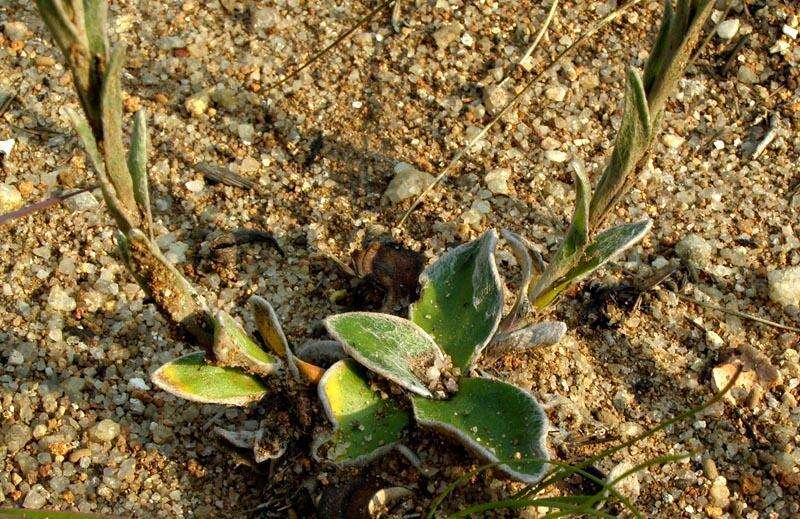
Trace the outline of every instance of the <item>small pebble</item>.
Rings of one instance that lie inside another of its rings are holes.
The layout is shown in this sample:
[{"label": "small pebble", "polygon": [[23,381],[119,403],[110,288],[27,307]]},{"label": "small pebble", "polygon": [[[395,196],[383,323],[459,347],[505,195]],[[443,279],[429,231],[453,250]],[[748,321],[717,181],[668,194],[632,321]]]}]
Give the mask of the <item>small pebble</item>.
[{"label": "small pebble", "polygon": [[665,134],[662,138],[662,142],[670,148],[675,149],[679,147],[683,144],[685,140],[684,138],[674,134]]},{"label": "small pebble", "polygon": [[547,150],[544,154],[545,158],[552,162],[561,163],[565,162],[569,158],[568,154],[562,151],[558,150]]},{"label": "small pebble", "polygon": [[189,97],[185,102],[185,107],[191,116],[196,118],[201,116],[205,113],[209,106],[210,98],[208,90],[203,90],[196,93]]},{"label": "small pebble", "polygon": [[710,490],[710,496],[714,505],[720,508],[725,509],[730,505],[730,492],[723,478],[718,477],[716,481],[712,486]]},{"label": "small pebble", "polygon": [[12,41],[24,41],[27,37],[30,32],[28,28],[23,22],[17,21],[9,21],[4,24],[3,28],[6,35]]},{"label": "small pebble", "polygon": [[23,205],[24,201],[18,189],[13,185],[5,183],[0,183],[0,214],[1,214],[17,210]]},{"label": "small pebble", "polygon": [[47,502],[49,494],[41,484],[35,484],[27,493],[22,505],[25,509],[41,509]]},{"label": "small pebble", "polygon": [[99,203],[92,193],[87,191],[71,197],[64,201],[65,207],[69,210],[75,212],[88,210],[99,206]]},{"label": "small pebble", "polygon": [[393,205],[411,197],[418,195],[434,181],[434,177],[427,173],[421,172],[408,163],[400,162],[395,165],[394,170],[395,175],[385,190],[384,194]]},{"label": "small pebble", "polygon": [[445,48],[458,39],[463,29],[463,26],[457,22],[445,24],[433,33],[433,38],[436,44],[440,48]]},{"label": "small pebble", "polygon": [[483,93],[483,103],[486,109],[491,115],[495,115],[501,111],[506,105],[508,101],[508,96],[507,92],[504,88],[497,85],[490,85],[485,87]]},{"label": "small pebble", "polygon": [[711,481],[715,481],[719,475],[716,465],[715,461],[709,457],[704,458],[702,463],[704,475]]},{"label": "small pebble", "polygon": [[679,241],[675,248],[675,250],[679,257],[699,268],[704,268],[708,266],[713,252],[713,247],[701,236],[697,234],[689,234]]},{"label": "small pebble", "polygon": [[559,85],[545,89],[545,96],[549,99],[556,102],[560,102],[564,100],[566,96],[567,92],[567,88],[563,86]]},{"label": "small pebble", "polygon": [[197,194],[204,190],[205,184],[203,180],[195,179],[185,183],[186,188],[191,192]]},{"label": "small pebble", "polygon": [[71,297],[68,293],[58,286],[53,286],[49,293],[47,302],[49,307],[54,310],[64,312],[72,312],[77,306],[75,299]]},{"label": "small pebble", "polygon": [[485,175],[484,180],[488,189],[495,195],[509,195],[509,190],[508,181],[511,174],[511,169],[507,168],[497,168],[490,171]]},{"label": "small pebble", "polygon": [[745,84],[755,84],[759,82],[759,78],[757,74],[748,66],[743,64],[739,68],[737,74],[737,79],[741,82]]},{"label": "small pebble", "polygon": [[795,306],[800,307],[800,266],[795,266],[784,269],[771,271],[768,275],[769,296],[772,301],[784,307]]},{"label": "small pebble", "polygon": [[102,442],[109,442],[118,436],[120,432],[120,425],[110,419],[105,419],[95,425],[91,432],[93,438]]},{"label": "small pebble", "polygon": [[724,21],[720,24],[717,29],[717,34],[721,39],[725,40],[729,40],[735,36],[739,29],[740,23],[739,19],[735,18]]}]

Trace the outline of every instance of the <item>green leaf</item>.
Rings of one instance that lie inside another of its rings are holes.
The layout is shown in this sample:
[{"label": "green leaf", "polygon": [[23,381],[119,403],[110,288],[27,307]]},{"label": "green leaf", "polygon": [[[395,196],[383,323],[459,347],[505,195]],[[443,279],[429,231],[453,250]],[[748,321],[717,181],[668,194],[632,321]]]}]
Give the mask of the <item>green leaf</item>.
[{"label": "green leaf", "polygon": [[181,357],[163,365],[151,375],[151,379],[162,390],[191,401],[239,406],[245,406],[261,399],[267,393],[267,387],[260,378],[249,374],[238,368],[213,366],[205,361],[203,352],[196,352]]},{"label": "green leaf", "polygon": [[653,132],[647,97],[639,74],[634,68],[629,68],[627,74],[627,85],[624,104],[624,113],[611,157],[598,184],[591,202],[589,222],[592,228],[596,228],[621,194],[627,191],[624,186],[633,181],[630,177],[637,163],[647,151]]},{"label": "green leaf", "polygon": [[617,226],[601,233],[594,240],[591,245],[587,247],[579,263],[539,296],[534,302],[534,306],[541,308],[550,304],[564,289],[586,277],[603,265],[623,252],[642,239],[650,229],[653,221],[648,220]]},{"label": "green leaf", "polygon": [[133,192],[133,185],[131,176],[128,171],[122,136],[122,102],[121,75],[125,57],[124,50],[121,46],[113,50],[104,78],[101,99],[103,131],[103,143],[106,171],[119,200],[133,223],[138,223],[138,212]]},{"label": "green leaf", "polygon": [[451,400],[434,400],[412,397],[415,418],[421,424],[455,437],[476,454],[490,463],[499,463],[498,467],[512,478],[528,483],[534,483],[542,477],[549,457],[546,445],[548,426],[547,418],[540,405],[529,393],[505,382],[480,378],[461,378],[458,392]]},{"label": "green leaf", "polygon": [[330,334],[343,345],[345,352],[370,370],[417,394],[431,398],[431,392],[424,381],[428,379],[426,370],[438,360],[442,361],[445,357],[434,340],[421,328],[411,321],[387,314],[364,312],[353,312],[331,316],[325,319],[325,324]]},{"label": "green leaf", "polygon": [[575,208],[571,222],[560,250],[556,257],[559,262],[570,259],[575,255],[583,250],[588,241],[589,235],[589,203],[591,196],[591,186],[584,169],[582,165],[577,161],[573,163],[574,183],[576,197]]},{"label": "green leaf", "polygon": [[98,177],[103,196],[110,213],[115,220],[119,228],[124,232],[130,229],[132,225],[121,203],[117,197],[115,189],[108,178],[102,157],[99,152],[95,138],[89,125],[85,118],[76,113],[73,109],[67,108],[67,114],[82,144],[92,166]]},{"label": "green leaf", "polygon": [[529,295],[529,299],[536,300],[540,295],[544,291],[574,266],[579,260],[588,242],[589,232],[589,201],[591,193],[591,187],[582,164],[578,161],[573,162],[574,182],[576,197],[575,208],[570,226],[561,245],[551,259],[549,265],[531,289]]},{"label": "green leaf", "polygon": [[327,451],[325,458],[339,464],[362,464],[400,445],[403,429],[409,425],[410,419],[408,412],[400,408],[394,400],[383,398],[370,387],[365,370],[351,359],[346,359],[337,362],[326,371],[318,386],[319,397],[328,416],[335,428],[331,435],[322,435],[316,439],[312,451],[315,458],[319,459],[318,450],[324,445]]},{"label": "green leaf", "polygon": [[107,39],[106,35],[107,13],[107,4],[106,0],[83,0],[84,12],[84,23],[90,51],[94,54],[105,59],[107,51]]},{"label": "green leaf", "polygon": [[286,358],[290,351],[289,343],[283,331],[279,318],[270,303],[263,298],[255,295],[249,298],[248,303],[253,313],[256,326],[263,339],[273,352],[281,358]]},{"label": "green leaf", "polygon": [[643,81],[645,92],[650,92],[656,80],[662,72],[668,58],[669,46],[669,40],[675,19],[675,15],[672,5],[672,0],[664,0],[664,13],[658,36],[657,36],[646,65]]},{"label": "green leaf", "polygon": [[148,231],[152,233],[153,226],[149,192],[149,185],[147,171],[147,159],[148,149],[147,134],[146,115],[144,110],[139,110],[135,115],[130,147],[127,159],[128,168],[132,181],[134,198],[146,220]]},{"label": "green leaf", "polygon": [[528,292],[533,276],[533,262],[529,248],[522,236],[507,229],[502,229],[501,234],[509,245],[521,271],[520,280],[517,291],[517,296],[514,305],[509,313],[503,319],[499,327],[500,331],[510,328],[517,320],[526,316],[530,310],[530,303],[528,297]]},{"label": "green leaf", "polygon": [[239,367],[251,373],[264,377],[268,376],[277,370],[281,363],[279,359],[261,349],[248,335],[241,325],[225,312],[221,310],[216,313],[214,328],[214,343],[213,350],[218,362],[224,366]]},{"label": "green leaf", "polygon": [[489,230],[478,239],[450,250],[424,271],[420,279],[422,287],[419,300],[412,305],[409,311],[410,319],[431,335],[436,342],[451,358],[454,366],[465,372],[471,368],[482,350],[494,334],[501,319],[503,306],[503,294],[494,255],[498,234],[493,230]]}]

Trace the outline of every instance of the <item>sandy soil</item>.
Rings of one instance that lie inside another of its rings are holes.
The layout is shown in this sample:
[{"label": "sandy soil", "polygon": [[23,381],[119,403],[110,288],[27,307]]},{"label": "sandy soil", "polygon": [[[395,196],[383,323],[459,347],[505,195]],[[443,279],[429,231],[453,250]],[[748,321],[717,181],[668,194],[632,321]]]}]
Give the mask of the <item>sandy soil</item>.
[{"label": "sandy soil", "polygon": [[[543,20],[549,2],[404,2],[399,34],[384,13],[295,80],[270,91],[269,84],[331,41],[371,8],[359,2],[186,2],[114,2],[110,13],[116,39],[128,46],[126,112],[146,107],[151,128],[151,186],[159,243],[216,306],[247,319],[242,305],[250,294],[261,294],[275,306],[293,342],[323,335],[318,321],[336,310],[329,298],[348,282],[326,256],[349,257],[368,238],[387,233],[430,258],[490,227],[507,227],[525,235],[545,254],[558,244],[574,203],[568,163],[551,150],[582,158],[595,181],[614,140],[626,65],[642,66],[660,18],[660,2],[644,1],[537,85],[400,229],[394,226],[412,200],[392,204],[383,195],[400,160],[434,176],[489,117],[482,92],[514,65]],[[605,288],[645,279],[663,265],[684,265],[671,279],[646,293],[634,310],[622,310],[586,282],[560,301],[551,314],[569,323],[568,337],[556,346],[497,361],[488,371],[532,390],[548,407],[552,423],[551,446],[558,459],[569,460],[604,449],[710,398],[713,370],[737,347],[752,346],[780,375],[769,388],[752,390],[599,463],[600,471],[665,454],[692,453],[686,461],[648,469],[639,476],[638,506],[650,517],[792,517],[800,513],[799,380],[798,333],[711,310],[678,298],[677,294],[796,327],[800,325],[797,304],[784,307],[769,299],[768,273],[800,264],[799,176],[798,6],[771,0],[733,9],[727,18],[740,21],[732,40],[714,36],[670,102],[652,160],[615,216],[619,223],[647,216],[655,221],[650,236],[597,277]],[[247,410],[190,404],[154,389],[147,376],[163,362],[197,348],[176,339],[115,256],[113,226],[96,192],[97,206],[85,198],[0,226],[0,409],[0,503],[148,517],[239,516],[265,503],[264,512],[285,517],[288,503],[301,511],[301,495],[319,496],[328,485],[354,475],[312,462],[303,437],[274,466],[251,466],[210,433],[213,425],[253,428],[261,417],[278,420],[280,400]],[[16,97],[2,116],[0,139],[17,139],[0,179],[18,190],[26,204],[94,181],[63,109],[77,104],[68,73],[30,3],[0,1],[0,91]],[[437,490],[479,464],[459,447],[417,430],[412,446],[435,474],[423,477],[400,456],[390,455],[369,468],[372,474],[414,490],[401,514],[421,513]],[[613,7],[614,2],[564,2],[532,62],[538,70]],[[201,258],[201,245],[209,233],[247,227],[273,233],[287,257],[264,245],[243,246],[234,262],[219,264]],[[449,505],[499,498],[514,489],[491,474],[479,476]],[[258,191],[211,184],[192,165],[200,161],[228,167],[258,184]],[[483,177],[497,168],[509,168],[508,195],[489,192]],[[201,115],[187,112],[186,99],[208,88],[210,104]],[[692,268],[678,258],[675,246],[690,233],[698,236],[688,254]],[[454,40],[442,48],[431,35],[443,26],[457,23]],[[757,158],[749,153],[769,130],[773,117],[775,138]],[[499,254],[503,271],[514,273],[514,258],[506,248]],[[517,70],[507,86],[518,86],[525,75]],[[731,51],[743,34],[748,37],[725,66]]]}]

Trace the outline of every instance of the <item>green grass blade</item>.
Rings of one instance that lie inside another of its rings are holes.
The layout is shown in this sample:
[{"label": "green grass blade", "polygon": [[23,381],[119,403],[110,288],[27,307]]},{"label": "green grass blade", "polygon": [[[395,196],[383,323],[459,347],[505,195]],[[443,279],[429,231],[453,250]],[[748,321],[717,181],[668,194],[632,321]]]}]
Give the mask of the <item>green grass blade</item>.
[{"label": "green grass blade", "polygon": [[107,39],[106,35],[107,15],[107,5],[106,0],[82,0],[84,8],[84,22],[89,49],[92,53],[105,59],[107,56]]},{"label": "green grass blade", "polygon": [[132,179],[127,167],[126,155],[123,144],[122,123],[122,105],[121,74],[125,56],[123,47],[118,47],[113,50],[104,78],[101,99],[103,126],[103,151],[107,175],[114,187],[116,194],[133,225],[137,226],[139,222],[139,214],[134,195]]},{"label": "green grass blade", "polygon": [[153,222],[150,204],[149,183],[147,171],[148,140],[145,110],[139,110],[135,115],[127,164],[132,181],[133,194],[140,211],[144,215],[147,231],[152,236]]}]

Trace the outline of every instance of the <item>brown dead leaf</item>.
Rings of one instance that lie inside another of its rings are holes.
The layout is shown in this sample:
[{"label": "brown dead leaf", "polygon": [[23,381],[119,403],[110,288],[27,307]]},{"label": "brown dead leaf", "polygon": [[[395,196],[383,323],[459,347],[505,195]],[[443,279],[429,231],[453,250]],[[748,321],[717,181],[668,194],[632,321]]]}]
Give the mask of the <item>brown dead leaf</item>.
[{"label": "brown dead leaf", "polygon": [[424,256],[393,241],[375,240],[353,256],[354,270],[359,279],[355,285],[340,302],[345,306],[358,310],[383,310],[390,311],[406,305],[417,296],[419,278],[424,266]]}]

